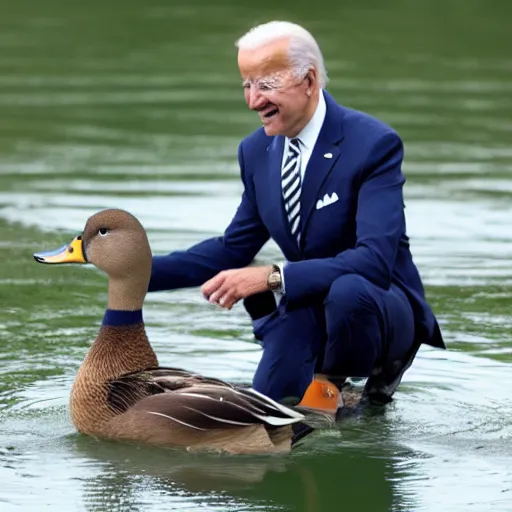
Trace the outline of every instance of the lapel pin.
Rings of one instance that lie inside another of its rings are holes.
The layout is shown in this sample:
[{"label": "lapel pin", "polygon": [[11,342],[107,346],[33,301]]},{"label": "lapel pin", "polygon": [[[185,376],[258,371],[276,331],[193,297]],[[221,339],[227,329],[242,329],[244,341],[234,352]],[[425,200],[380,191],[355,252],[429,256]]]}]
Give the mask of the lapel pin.
[{"label": "lapel pin", "polygon": [[324,157],[330,159],[333,157],[332,153],[328,153],[324,154]]}]

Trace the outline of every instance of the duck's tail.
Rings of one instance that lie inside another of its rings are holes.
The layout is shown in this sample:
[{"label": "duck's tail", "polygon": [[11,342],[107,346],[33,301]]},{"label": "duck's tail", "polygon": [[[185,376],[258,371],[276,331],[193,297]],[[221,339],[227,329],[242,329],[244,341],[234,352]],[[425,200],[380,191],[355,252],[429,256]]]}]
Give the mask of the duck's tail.
[{"label": "duck's tail", "polygon": [[332,413],[313,409],[309,409],[305,407],[297,406],[294,409],[301,413],[304,417],[300,422],[293,425],[293,429],[294,433],[292,439],[292,446],[316,430],[331,428],[335,423],[336,419],[336,415]]},{"label": "duck's tail", "polygon": [[250,404],[266,414],[259,414],[258,418],[269,427],[274,428],[290,424],[293,429],[292,446],[317,429],[323,429],[331,427],[336,422],[336,413],[341,400],[341,395],[337,388],[331,383],[315,379],[306,391],[301,401],[292,397],[284,400],[279,403],[251,388],[237,388],[237,392],[243,395]]},{"label": "duck's tail", "polygon": [[291,442],[291,446],[294,447],[298,443],[304,438],[315,431],[316,429],[304,423],[297,423],[292,426],[293,430],[293,434]]}]

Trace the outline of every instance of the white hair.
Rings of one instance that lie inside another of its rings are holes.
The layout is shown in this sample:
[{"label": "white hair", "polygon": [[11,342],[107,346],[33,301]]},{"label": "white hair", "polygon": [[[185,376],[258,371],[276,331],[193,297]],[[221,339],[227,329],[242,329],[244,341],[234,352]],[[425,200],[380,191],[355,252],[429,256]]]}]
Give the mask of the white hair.
[{"label": "white hair", "polygon": [[315,68],[318,74],[319,87],[324,88],[328,80],[327,74],[322,53],[318,44],[310,32],[301,26],[290,22],[282,21],[272,21],[254,27],[236,41],[236,46],[240,49],[254,49],[275,41],[281,39],[289,39],[290,43],[289,48],[289,58],[295,72],[299,76],[305,76],[311,67]]}]

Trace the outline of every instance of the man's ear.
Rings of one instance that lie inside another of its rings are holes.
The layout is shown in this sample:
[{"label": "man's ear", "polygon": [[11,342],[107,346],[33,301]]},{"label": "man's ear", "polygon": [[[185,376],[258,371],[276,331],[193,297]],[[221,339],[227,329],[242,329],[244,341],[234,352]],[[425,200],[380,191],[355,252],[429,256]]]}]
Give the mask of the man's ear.
[{"label": "man's ear", "polygon": [[307,87],[306,90],[306,94],[307,94],[309,98],[312,94],[315,87],[317,83],[317,76],[316,69],[312,68],[311,67],[305,78]]}]

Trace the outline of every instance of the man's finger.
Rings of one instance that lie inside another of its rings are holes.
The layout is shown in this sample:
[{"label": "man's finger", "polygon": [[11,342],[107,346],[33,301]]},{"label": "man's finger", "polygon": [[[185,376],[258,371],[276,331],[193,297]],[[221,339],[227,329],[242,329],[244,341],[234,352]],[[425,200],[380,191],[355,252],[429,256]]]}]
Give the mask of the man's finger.
[{"label": "man's finger", "polygon": [[220,302],[225,294],[225,291],[219,290],[217,290],[214,292],[208,297],[207,298],[210,303],[215,303],[213,304],[219,303],[220,305]]},{"label": "man's finger", "polygon": [[214,292],[221,286],[225,278],[222,274],[218,274],[212,278],[204,283],[201,288],[201,291],[205,298],[209,299],[213,292]]},{"label": "man's finger", "polygon": [[208,298],[209,302],[212,303],[216,303],[220,304],[220,300],[224,298],[226,301],[225,297],[226,297],[232,294],[232,290],[230,288],[229,284],[224,281],[216,290],[212,292]]},{"label": "man's finger", "polygon": [[228,293],[220,298],[218,304],[222,307],[230,310],[233,306],[239,300],[235,295]]}]

